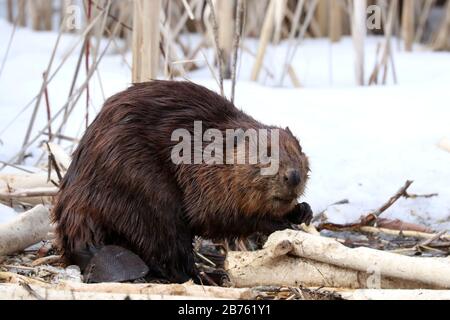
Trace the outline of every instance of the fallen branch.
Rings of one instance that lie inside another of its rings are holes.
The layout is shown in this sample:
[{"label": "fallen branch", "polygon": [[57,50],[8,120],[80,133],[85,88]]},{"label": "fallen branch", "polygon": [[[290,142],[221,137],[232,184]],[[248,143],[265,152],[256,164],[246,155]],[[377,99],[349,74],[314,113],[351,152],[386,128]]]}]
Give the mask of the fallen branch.
[{"label": "fallen branch", "polygon": [[376,210],[368,214],[361,220],[361,224],[365,225],[374,224],[375,222],[381,214],[394,204],[398,199],[405,195],[407,190],[413,182],[409,180],[405,182],[404,186],[397,191],[395,195],[394,195],[385,203],[379,208]]},{"label": "fallen branch", "polygon": [[52,229],[50,223],[49,212],[43,205],[38,205],[33,209],[21,214],[15,219],[5,224],[0,225],[0,256],[7,255],[24,250],[26,248],[36,243],[45,239],[48,233]]}]

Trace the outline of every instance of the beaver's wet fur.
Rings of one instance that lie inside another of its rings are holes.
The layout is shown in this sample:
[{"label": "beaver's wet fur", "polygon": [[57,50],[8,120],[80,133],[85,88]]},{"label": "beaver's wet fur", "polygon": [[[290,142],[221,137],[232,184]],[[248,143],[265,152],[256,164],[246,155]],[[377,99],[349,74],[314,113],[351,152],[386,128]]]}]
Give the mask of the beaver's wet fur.
[{"label": "beaver's wet fur", "polygon": [[[192,243],[194,235],[215,239],[247,236],[255,232],[270,233],[310,219],[311,211],[307,204],[297,204],[297,198],[303,194],[309,171],[308,160],[298,141],[289,130],[262,124],[235,107],[232,103],[204,87],[189,82],[153,81],[147,83],[137,84],[107,100],[103,108],[86,132],[73,155],[73,160],[62,182],[53,212],[54,220],[57,224],[57,239],[66,259],[83,267],[88,262],[91,249],[109,245],[121,246],[135,253],[148,265],[151,276],[174,282],[182,282],[196,276]],[[171,159],[171,151],[176,142],[171,140],[172,131],[182,128],[193,131],[194,121],[202,121],[204,130],[214,128],[223,132],[227,129],[279,129],[280,140],[280,168],[278,174],[270,176],[261,175],[260,166],[247,164],[239,165],[175,165]]]}]

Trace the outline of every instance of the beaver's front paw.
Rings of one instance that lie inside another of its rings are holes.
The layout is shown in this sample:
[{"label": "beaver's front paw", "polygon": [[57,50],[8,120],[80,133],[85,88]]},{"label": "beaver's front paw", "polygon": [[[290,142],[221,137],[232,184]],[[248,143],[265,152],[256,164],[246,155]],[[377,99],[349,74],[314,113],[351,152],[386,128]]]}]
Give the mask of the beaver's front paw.
[{"label": "beaver's front paw", "polygon": [[294,224],[300,224],[304,223],[308,225],[309,225],[313,217],[313,213],[309,204],[305,202],[296,205],[294,208],[287,216],[288,221]]}]

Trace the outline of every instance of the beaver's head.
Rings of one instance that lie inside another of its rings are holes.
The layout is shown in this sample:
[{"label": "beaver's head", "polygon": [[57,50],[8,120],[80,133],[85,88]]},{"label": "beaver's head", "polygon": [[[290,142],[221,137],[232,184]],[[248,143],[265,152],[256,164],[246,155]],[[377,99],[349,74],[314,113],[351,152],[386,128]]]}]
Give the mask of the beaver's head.
[{"label": "beaver's head", "polygon": [[[241,208],[251,214],[267,214],[280,217],[292,210],[297,203],[298,198],[303,195],[310,171],[308,159],[302,149],[298,140],[294,136],[287,127],[285,130],[279,129],[278,151],[279,155],[277,160],[273,153],[276,148],[272,145],[274,141],[268,137],[268,153],[272,163],[270,164],[259,164],[251,166],[239,166],[236,168],[240,173],[242,178],[246,176],[247,180],[245,184],[246,189],[242,190],[241,199]],[[278,160],[278,164],[270,174],[265,174],[260,170],[273,166],[273,162]]]}]

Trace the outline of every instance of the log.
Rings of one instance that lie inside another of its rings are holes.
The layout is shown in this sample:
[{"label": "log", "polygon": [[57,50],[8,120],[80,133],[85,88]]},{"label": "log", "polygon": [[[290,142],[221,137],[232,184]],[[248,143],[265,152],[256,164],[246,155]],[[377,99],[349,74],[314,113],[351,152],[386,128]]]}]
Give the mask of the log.
[{"label": "log", "polygon": [[[215,287],[196,285],[190,283],[180,284],[153,284],[145,283],[141,284],[121,283],[111,283],[89,284],[71,281],[61,281],[57,284],[51,284],[38,281],[34,279],[8,273],[3,273],[4,275],[0,272],[0,278],[11,285],[4,288],[17,288],[19,284],[23,283],[27,284],[39,293],[46,292],[52,296],[46,296],[52,299],[77,299],[83,297],[87,299],[101,299],[108,296],[112,299],[123,299],[127,297],[142,299],[169,299],[181,297],[192,299],[252,299],[256,298],[257,293],[250,289],[231,288]],[[0,300],[3,291],[0,286]],[[66,294],[68,293],[76,295],[73,297]]]},{"label": "log", "polygon": [[[56,190],[52,182],[48,180],[48,173],[41,172],[43,173],[27,174],[0,174],[0,203],[10,206],[15,205],[15,201],[32,206],[44,203],[44,204],[51,203],[52,199],[51,196],[53,196]],[[53,172],[51,176],[51,180],[58,181],[57,175]]]},{"label": "log", "polygon": [[20,215],[15,219],[5,224],[0,225],[0,256],[8,255],[17,252],[21,251],[34,244],[46,239],[48,232],[52,230],[49,211],[43,205],[39,205],[34,208]]},{"label": "log", "polygon": [[149,294],[137,293],[130,294],[122,293],[98,292],[81,292],[66,290],[59,290],[51,288],[21,285],[22,284],[0,284],[0,300],[204,300],[217,299],[213,297],[200,297],[190,296],[168,295]]},{"label": "log", "polygon": [[330,264],[343,268],[366,272],[376,269],[379,274],[388,277],[397,278],[412,281],[418,281],[431,286],[435,286],[445,288],[450,288],[450,281],[449,264],[445,262],[434,259],[427,259],[416,257],[409,257],[396,254],[363,247],[357,248],[348,248],[333,239],[319,236],[312,235],[302,232],[291,230],[286,230],[273,233],[266,242],[265,247],[272,247],[277,244],[283,242],[290,242],[293,246],[291,254],[316,261]]},{"label": "log", "polygon": [[371,273],[348,269],[308,259],[285,255],[294,248],[290,242],[282,242],[278,245],[285,246],[286,250],[276,249],[272,247],[257,251],[249,252],[229,252],[226,259],[225,266],[233,286],[241,288],[247,287],[268,286],[297,287],[300,285],[304,287],[324,287],[357,289],[366,288],[401,289],[414,289],[421,288],[434,289],[442,287],[429,285],[418,282],[386,277],[382,276],[378,277]]},{"label": "log", "polygon": [[[44,172],[39,173],[23,174],[0,174],[0,191],[12,191],[20,189],[27,189],[55,187],[52,182],[48,181],[48,173]],[[51,179],[57,180],[57,176],[54,174],[52,174]]]}]

